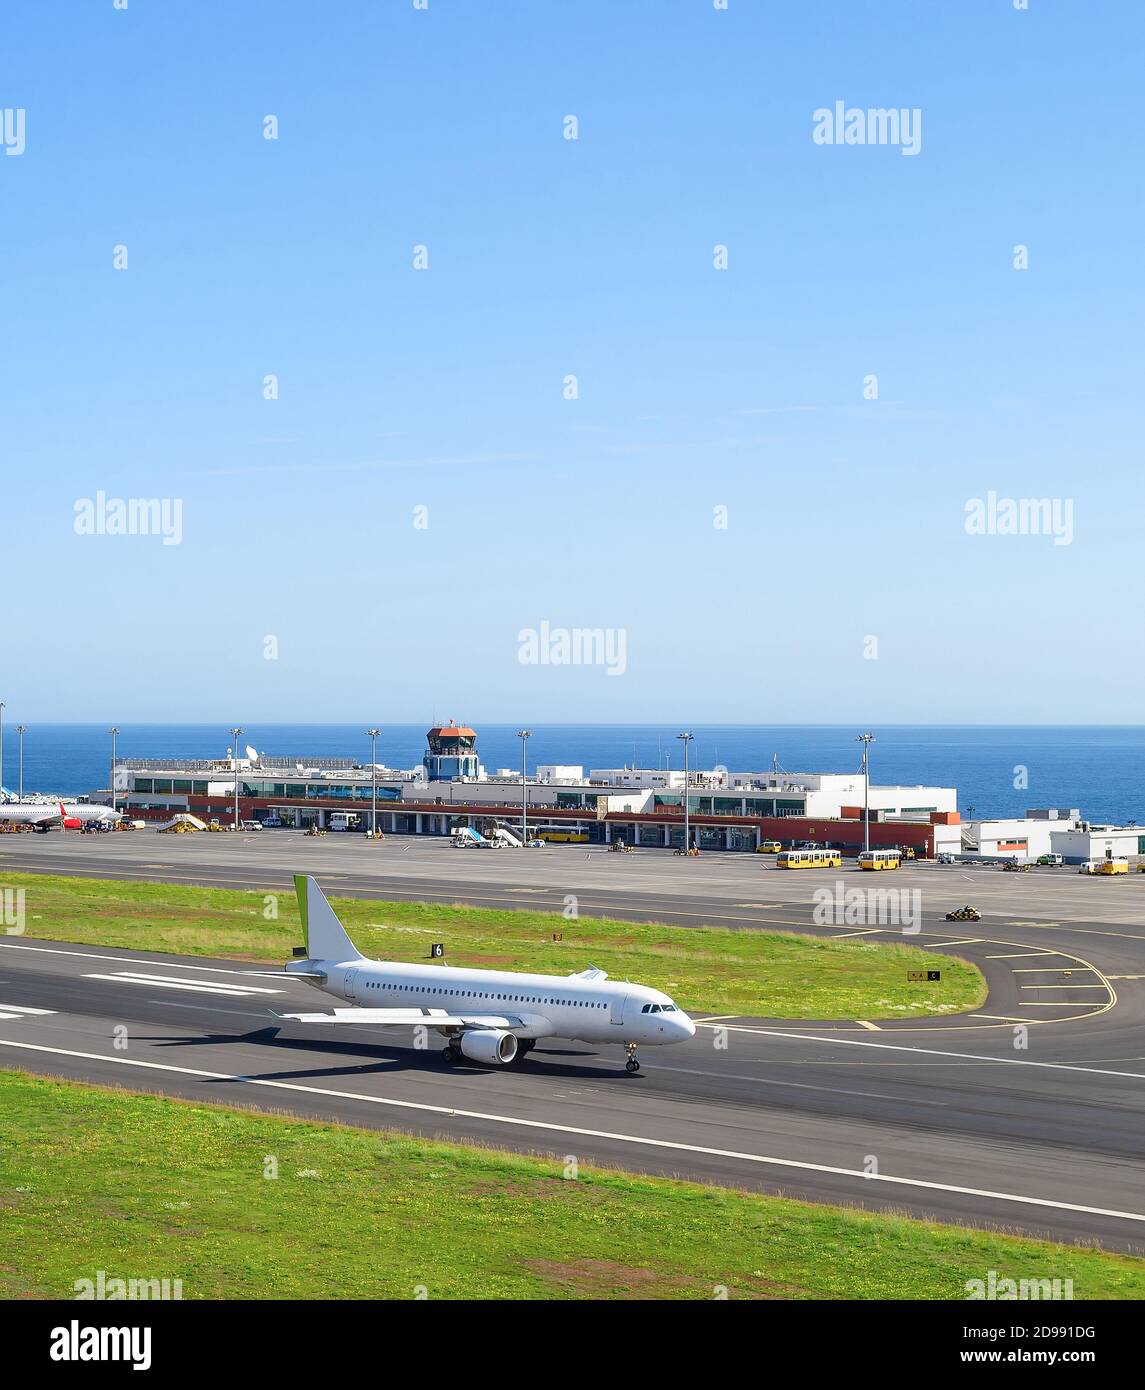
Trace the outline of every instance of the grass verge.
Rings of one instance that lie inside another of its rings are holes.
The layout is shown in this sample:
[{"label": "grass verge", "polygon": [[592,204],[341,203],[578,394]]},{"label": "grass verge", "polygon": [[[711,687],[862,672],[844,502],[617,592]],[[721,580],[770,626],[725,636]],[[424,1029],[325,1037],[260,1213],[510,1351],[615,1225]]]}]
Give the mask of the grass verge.
[{"label": "grass verge", "polygon": [[[988,992],[982,975],[972,963],[905,945],[819,939],[793,933],[701,927],[691,928],[583,917],[570,920],[553,913],[355,899],[331,899],[356,944],[368,956],[398,960],[429,960],[430,942],[443,942],[448,965],[569,974],[591,966],[668,991],[685,1009],[788,1019],[876,1019],[962,1012],[981,1006]],[[30,934],[63,941],[183,954],[282,962],[302,939],[295,895],[30,874],[7,874],[4,886],[24,887],[26,928]],[[940,982],[909,982],[908,972],[935,968],[942,970]]]},{"label": "grass verge", "polygon": [[1129,1256],[585,1167],[571,1180],[556,1161],[207,1106],[0,1071],[0,1193],[5,1239],[0,1259],[0,1299],[73,1296],[79,1279],[181,1279],[183,1298],[413,1299],[423,1288],[428,1298],[714,1298],[721,1287],[733,1298],[960,1299],[970,1278],[1072,1279],[1075,1299],[1145,1299],[1145,1262]]}]

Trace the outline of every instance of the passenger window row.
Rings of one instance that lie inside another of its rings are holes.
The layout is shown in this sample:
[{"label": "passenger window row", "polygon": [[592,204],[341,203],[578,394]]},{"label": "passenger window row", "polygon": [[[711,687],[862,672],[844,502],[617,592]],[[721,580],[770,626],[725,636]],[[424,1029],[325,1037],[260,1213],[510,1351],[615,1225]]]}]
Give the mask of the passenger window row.
[{"label": "passenger window row", "polygon": [[455,989],[441,989],[388,982],[366,981],[366,989],[386,988],[390,990],[442,996],[460,997],[495,1000],[505,1002],[518,1002],[548,1004],[553,1004],[570,1007],[602,1009],[608,1007],[605,1001],[558,999],[549,997],[523,996]]}]

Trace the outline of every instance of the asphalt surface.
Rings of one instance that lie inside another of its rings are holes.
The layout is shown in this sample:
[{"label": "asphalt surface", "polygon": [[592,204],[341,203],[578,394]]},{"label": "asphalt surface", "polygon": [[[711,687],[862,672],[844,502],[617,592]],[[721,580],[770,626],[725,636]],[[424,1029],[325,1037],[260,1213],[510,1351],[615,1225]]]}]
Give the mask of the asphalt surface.
[{"label": "asphalt surface", "polygon": [[[811,893],[821,886],[918,888],[923,928],[909,943],[973,959],[985,971],[991,995],[979,1012],[955,1017],[814,1024],[704,1016],[691,1043],[642,1053],[642,1074],[626,1075],[621,1049],[547,1043],[511,1070],[446,1066],[435,1041],[419,1052],[409,1031],[356,1028],[353,1036],[274,1020],[274,1011],[333,1006],[326,995],[225,962],[0,936],[0,1064],[85,1080],[485,1143],[800,1197],[884,1209],[1145,1253],[1145,876],[1093,881],[1064,870],[1017,874],[909,864],[894,875],[778,871],[763,856],[713,855],[690,861],[657,850],[623,856],[577,846],[537,851],[460,851],[438,841],[307,838],[290,831],[244,836],[163,836],[140,832],[110,836],[0,836],[0,886],[6,869],[283,890],[293,871],[313,871],[331,894],[560,910],[572,895],[581,914],[741,927],[778,926],[822,936],[902,941],[901,929],[813,923]],[[942,914],[969,901],[983,910],[980,923],[946,923]]]}]

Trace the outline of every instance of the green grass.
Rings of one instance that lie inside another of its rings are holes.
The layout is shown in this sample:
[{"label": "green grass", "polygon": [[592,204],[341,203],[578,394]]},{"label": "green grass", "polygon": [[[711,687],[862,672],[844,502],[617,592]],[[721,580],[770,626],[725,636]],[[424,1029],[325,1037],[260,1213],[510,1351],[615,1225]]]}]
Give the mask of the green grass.
[{"label": "green grass", "polygon": [[[931,1223],[586,1168],[570,1180],[556,1161],[213,1107],[0,1071],[0,1196],[4,1237],[0,1258],[0,1299],[74,1296],[75,1280],[95,1277],[182,1280],[184,1298],[415,1298],[420,1285],[430,1298],[714,1298],[720,1285],[734,1298],[964,1299],[966,1280],[999,1277],[1073,1279],[1075,1299],[1145,1299],[1145,1260]],[[266,1178],[268,1157],[276,1160],[278,1177]]]},{"label": "green grass", "polygon": [[[819,939],[790,933],[705,927],[689,928],[582,917],[570,920],[556,914],[447,905],[332,899],[335,907],[361,951],[377,959],[428,960],[430,942],[445,942],[447,964],[569,975],[590,965],[668,991],[685,1009],[790,1019],[875,1019],[959,1012],[979,1007],[987,996],[984,978],[972,963],[905,945]],[[41,875],[8,874],[5,885],[26,888],[26,927],[31,935],[73,942],[186,954],[282,962],[302,939],[295,895]],[[941,983],[909,983],[908,972],[938,965]]]}]

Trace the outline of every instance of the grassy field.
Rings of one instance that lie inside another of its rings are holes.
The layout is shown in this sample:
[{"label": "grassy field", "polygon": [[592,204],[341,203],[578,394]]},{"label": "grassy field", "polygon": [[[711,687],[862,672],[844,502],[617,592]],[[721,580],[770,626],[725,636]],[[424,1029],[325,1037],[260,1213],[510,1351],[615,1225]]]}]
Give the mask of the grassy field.
[{"label": "grassy field", "polygon": [[[1073,1279],[1075,1299],[1145,1299],[1145,1261],[1102,1252],[582,1167],[573,1180],[553,1161],[138,1095],[0,1071],[0,1202],[5,1236],[0,1258],[0,1299],[73,1296],[77,1278],[181,1279],[184,1298],[416,1298],[420,1286],[429,1298],[714,1298],[722,1286],[732,1298],[964,1298],[966,1280],[989,1277]],[[273,1159],[278,1177],[265,1177]]]},{"label": "grassy field", "polygon": [[[962,1011],[980,1006],[987,994],[984,979],[972,963],[943,956],[940,983],[908,983],[908,971],[935,967],[935,956],[916,947],[818,939],[790,933],[678,927],[464,906],[331,899],[357,945],[367,956],[402,960],[428,959],[430,942],[444,942],[447,964],[568,974],[592,965],[667,991],[686,1009],[792,1019],[875,1019]],[[257,892],[8,873],[4,886],[24,887],[27,934],[66,941],[176,953],[282,962],[302,937],[294,893],[269,897]]]}]

